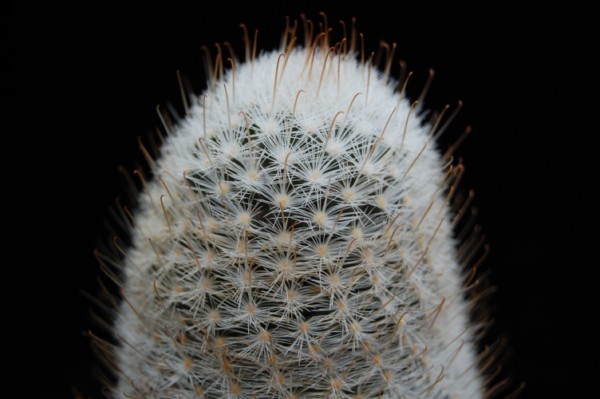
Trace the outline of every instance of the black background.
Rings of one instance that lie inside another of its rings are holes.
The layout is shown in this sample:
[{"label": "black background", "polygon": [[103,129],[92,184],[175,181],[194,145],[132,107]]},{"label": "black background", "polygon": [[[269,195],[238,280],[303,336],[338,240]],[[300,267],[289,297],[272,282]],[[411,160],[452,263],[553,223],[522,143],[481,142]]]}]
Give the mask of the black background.
[{"label": "black background", "polygon": [[199,93],[204,86],[201,46],[229,40],[241,52],[241,22],[258,29],[262,48],[275,48],[286,15],[299,19],[300,11],[316,21],[321,10],[328,14],[331,27],[339,31],[338,20],[356,17],[369,49],[376,50],[380,38],[398,44],[397,53],[416,74],[409,93],[417,96],[430,66],[437,73],[426,104],[437,110],[462,98],[466,106],[444,138],[446,146],[470,124],[475,132],[458,151],[467,166],[465,186],[475,189],[479,218],[492,250],[486,265],[499,292],[493,297],[495,333],[507,336],[513,355],[505,366],[517,382],[526,381],[523,398],[551,397],[586,398],[599,397],[598,309],[598,207],[600,66],[595,56],[600,48],[600,14],[576,3],[552,3],[530,12],[501,1],[473,6],[394,3],[372,1],[351,5],[341,1],[224,2],[214,1],[172,1],[134,6],[112,1],[86,2],[74,6],[22,4],[4,14],[2,27],[5,89],[1,93],[12,104],[3,110],[3,181],[6,261],[2,261],[3,330],[9,333],[3,344],[9,349],[1,362],[9,374],[1,388],[10,397],[69,398],[78,390],[86,397],[101,398],[99,386],[90,373],[94,358],[83,332],[94,327],[88,316],[91,304],[80,292],[96,293],[98,268],[92,256],[110,206],[123,189],[117,166],[133,169],[140,157],[136,137],[146,136],[160,123],[155,112],[156,104],[181,106],[175,71],[179,68]]}]

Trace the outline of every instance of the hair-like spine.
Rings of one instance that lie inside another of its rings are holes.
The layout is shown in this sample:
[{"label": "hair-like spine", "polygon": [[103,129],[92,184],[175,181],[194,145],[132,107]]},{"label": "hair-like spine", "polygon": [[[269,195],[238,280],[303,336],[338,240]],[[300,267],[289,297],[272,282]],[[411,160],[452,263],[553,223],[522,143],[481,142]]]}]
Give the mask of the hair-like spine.
[{"label": "hair-like spine", "polygon": [[425,121],[416,103],[410,103],[387,75],[357,55],[356,34],[330,47],[328,33],[306,34],[306,46],[295,45],[295,29],[287,28],[281,50],[256,56],[247,38],[246,62],[225,70],[223,57],[219,53],[206,94],[194,98],[186,116],[169,132],[158,159],[150,161],[154,179],[144,184],[131,232],[132,242],[122,262],[122,300],[115,317],[114,334],[119,344],[111,348],[118,380],[111,393],[116,398],[482,398],[486,387],[477,363],[474,338],[477,327],[469,321],[469,310],[449,206],[462,172],[439,154],[435,142],[439,124]]}]

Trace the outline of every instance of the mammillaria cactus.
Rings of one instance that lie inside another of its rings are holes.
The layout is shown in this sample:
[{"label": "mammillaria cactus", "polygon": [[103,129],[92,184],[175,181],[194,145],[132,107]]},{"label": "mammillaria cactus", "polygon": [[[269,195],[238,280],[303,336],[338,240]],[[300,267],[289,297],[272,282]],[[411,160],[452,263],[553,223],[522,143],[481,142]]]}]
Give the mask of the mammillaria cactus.
[{"label": "mammillaria cactus", "polygon": [[114,332],[119,344],[112,348],[118,382],[111,391],[118,398],[481,398],[485,388],[477,363],[474,337],[452,225],[453,216],[449,202],[462,171],[440,155],[435,144],[439,119],[427,122],[416,103],[410,103],[392,79],[374,66],[373,57],[360,57],[355,33],[331,47],[328,30],[313,36],[308,28],[305,46],[295,45],[295,29],[287,27],[281,49],[256,56],[248,39],[244,64],[230,60],[230,69],[219,53],[207,91],[193,101],[186,116],[170,131],[158,158],[150,161],[154,179],[143,184],[131,233],[132,243],[122,263],[122,302],[117,311]]}]

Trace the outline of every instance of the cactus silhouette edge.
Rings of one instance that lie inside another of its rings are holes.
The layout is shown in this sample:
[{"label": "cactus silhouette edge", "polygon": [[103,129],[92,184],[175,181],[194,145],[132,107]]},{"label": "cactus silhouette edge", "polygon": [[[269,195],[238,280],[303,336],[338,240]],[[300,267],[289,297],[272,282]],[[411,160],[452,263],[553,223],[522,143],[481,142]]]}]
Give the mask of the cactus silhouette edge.
[{"label": "cactus silhouette edge", "polygon": [[118,344],[108,348],[118,380],[109,393],[117,398],[484,398],[486,386],[478,361],[476,336],[481,327],[469,319],[472,302],[466,298],[462,263],[453,229],[454,215],[449,201],[463,172],[440,154],[435,143],[439,124],[426,118],[419,105],[406,99],[401,86],[356,51],[356,34],[333,45],[326,33],[307,35],[305,46],[295,45],[294,31],[288,26],[279,50],[254,55],[248,38],[245,63],[230,61],[229,69],[219,53],[205,94],[192,98],[185,117],[169,130],[159,157],[149,162],[153,178],[144,181],[131,229],[131,243],[118,270],[123,300],[117,307],[113,330]]}]

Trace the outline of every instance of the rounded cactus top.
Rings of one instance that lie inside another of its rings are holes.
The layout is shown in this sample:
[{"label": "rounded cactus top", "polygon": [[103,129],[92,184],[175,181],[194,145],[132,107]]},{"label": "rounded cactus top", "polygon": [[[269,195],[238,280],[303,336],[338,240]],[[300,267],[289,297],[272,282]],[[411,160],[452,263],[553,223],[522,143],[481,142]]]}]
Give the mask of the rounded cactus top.
[{"label": "rounded cactus top", "polygon": [[442,159],[434,146],[435,124],[424,123],[421,112],[396,90],[396,83],[369,62],[360,62],[349,39],[330,47],[326,34],[319,34],[303,48],[285,41],[281,51],[266,52],[219,74],[223,63],[218,60],[208,91],[194,100],[186,116],[173,128],[152,168],[154,179],[145,185],[134,220],[133,239],[123,262],[123,298],[115,321],[115,334],[120,343],[114,350],[119,381],[112,391],[117,398],[480,398],[484,387],[477,367],[467,303],[463,298],[462,277],[452,233],[447,187],[460,172]]}]

